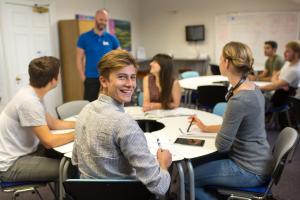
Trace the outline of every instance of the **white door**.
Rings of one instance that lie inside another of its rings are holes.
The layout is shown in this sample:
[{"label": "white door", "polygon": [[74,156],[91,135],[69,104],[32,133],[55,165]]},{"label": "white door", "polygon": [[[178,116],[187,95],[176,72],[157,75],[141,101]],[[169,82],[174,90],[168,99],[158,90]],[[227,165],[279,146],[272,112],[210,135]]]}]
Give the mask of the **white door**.
[{"label": "white door", "polygon": [[[3,64],[6,70],[7,77],[6,78],[7,98],[3,98],[8,100],[13,97],[18,90],[22,87],[27,86],[29,82],[28,69],[29,62],[34,58],[42,56],[49,56],[53,54],[51,43],[50,30],[50,16],[49,12],[44,12],[40,13],[33,11],[34,4],[33,1],[26,1],[20,0],[21,3],[13,3],[7,2],[2,4],[3,6],[1,20],[3,25],[1,31],[3,35],[3,40],[5,63]],[[53,114],[55,113],[55,106],[61,103],[61,92],[60,87],[52,91],[47,95],[46,94],[45,102],[49,112]],[[49,6],[45,7],[50,10]],[[32,2],[30,6],[29,2]],[[16,0],[12,2],[17,2]]]},{"label": "white door", "polygon": [[33,8],[31,6],[21,5],[15,5],[7,3],[5,4],[4,13],[5,18],[3,21],[4,28],[3,32],[4,42],[4,47],[6,56],[6,67],[8,68],[8,72],[9,92],[11,97],[22,87],[26,86],[29,82],[28,71],[28,65],[30,61],[34,58],[39,57],[43,55],[48,55],[51,53],[50,32],[50,21],[48,12],[42,13],[33,12]]}]

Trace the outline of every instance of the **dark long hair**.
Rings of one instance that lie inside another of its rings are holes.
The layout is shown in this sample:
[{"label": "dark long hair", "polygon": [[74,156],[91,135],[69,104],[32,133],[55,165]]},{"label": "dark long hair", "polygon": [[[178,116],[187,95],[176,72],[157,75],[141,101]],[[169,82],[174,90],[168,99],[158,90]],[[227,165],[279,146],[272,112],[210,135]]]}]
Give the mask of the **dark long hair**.
[{"label": "dark long hair", "polygon": [[171,56],[164,54],[156,54],[152,59],[152,61],[156,61],[160,66],[160,70],[159,74],[161,91],[160,97],[161,105],[162,103],[162,108],[167,109],[171,108],[169,106],[172,100],[172,91],[173,83],[175,79],[174,66],[173,60]]}]

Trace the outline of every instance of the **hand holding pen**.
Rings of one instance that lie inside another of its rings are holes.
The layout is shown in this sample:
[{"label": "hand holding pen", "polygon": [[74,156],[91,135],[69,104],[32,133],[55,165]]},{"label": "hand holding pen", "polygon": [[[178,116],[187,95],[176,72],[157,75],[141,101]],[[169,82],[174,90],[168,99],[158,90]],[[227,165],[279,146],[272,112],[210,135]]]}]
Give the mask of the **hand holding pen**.
[{"label": "hand holding pen", "polygon": [[161,146],[161,144],[159,138],[157,138],[157,141],[159,148],[157,151],[157,160],[159,161],[160,167],[166,170],[167,170],[170,165],[171,165],[172,161],[172,156],[170,152],[168,151],[170,150],[163,150]]},{"label": "hand holding pen", "polygon": [[195,116],[197,115],[193,115],[189,117],[188,119],[192,120],[190,122],[190,124],[188,130],[188,132],[192,123],[193,125],[193,123],[197,125],[199,128],[200,129],[205,132],[207,130],[207,126],[197,117]]},{"label": "hand holding pen", "polygon": [[193,115],[189,125],[187,129],[187,134],[189,132],[192,125],[194,121],[195,117],[194,115]]}]

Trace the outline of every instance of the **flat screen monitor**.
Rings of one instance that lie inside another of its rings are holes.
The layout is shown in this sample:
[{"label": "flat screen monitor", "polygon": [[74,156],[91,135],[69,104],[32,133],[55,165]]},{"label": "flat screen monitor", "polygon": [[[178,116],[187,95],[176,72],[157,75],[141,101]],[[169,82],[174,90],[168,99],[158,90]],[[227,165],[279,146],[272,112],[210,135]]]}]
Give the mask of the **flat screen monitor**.
[{"label": "flat screen monitor", "polygon": [[204,25],[190,25],[192,26],[187,26],[185,27],[186,37],[186,41],[204,41],[205,37],[205,29]]}]

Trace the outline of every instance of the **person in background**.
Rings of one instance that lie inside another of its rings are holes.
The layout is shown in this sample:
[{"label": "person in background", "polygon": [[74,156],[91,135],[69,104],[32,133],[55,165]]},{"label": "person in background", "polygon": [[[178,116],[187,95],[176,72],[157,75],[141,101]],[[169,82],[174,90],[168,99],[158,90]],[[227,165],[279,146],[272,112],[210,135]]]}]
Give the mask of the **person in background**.
[{"label": "person in background", "polygon": [[284,55],[286,62],[281,70],[279,71],[273,76],[270,84],[259,87],[263,91],[275,91],[270,101],[272,103],[267,108],[274,107],[279,107],[284,105],[288,103],[288,96],[294,96],[299,85],[300,81],[300,46],[299,42],[293,41],[287,43]]},{"label": "person in background", "polygon": [[[260,87],[261,90],[265,92],[266,104],[266,111],[267,117],[272,117],[271,113],[275,110],[285,109],[288,105],[289,100],[289,96],[295,96],[300,82],[300,62],[299,58],[300,54],[300,46],[299,42],[293,41],[286,44],[286,48],[284,54],[286,62],[281,70],[273,76],[270,84]],[[279,120],[280,129],[290,125],[289,118],[284,114],[279,113]],[[275,91],[274,93],[270,93],[270,91]]]},{"label": "person in background", "polygon": [[266,41],[264,44],[264,53],[268,58],[265,63],[265,66],[264,71],[256,76],[253,76],[252,75],[251,80],[262,81],[271,81],[272,76],[276,74],[282,67],[284,63],[284,60],[277,54],[276,53],[278,46],[276,42],[274,41]]},{"label": "person in background", "polygon": [[75,123],[63,121],[57,119],[53,117],[47,112],[43,99],[46,94],[57,86],[58,80],[60,63],[58,59],[53,57],[41,57],[32,60],[29,65],[29,69],[30,85],[18,91],[17,93],[6,106],[0,115],[0,181],[53,181],[58,180],[59,174],[59,166],[60,160],[46,157],[44,148],[48,149],[62,145],[73,141],[74,137],[74,133],[58,134],[51,134],[50,129],[69,129],[75,127]]},{"label": "person in background", "polygon": [[84,99],[90,101],[96,100],[98,96],[99,92],[100,85],[99,80],[99,73],[97,69],[97,64],[105,54],[112,50],[120,48],[119,40],[113,35],[105,31],[108,20],[108,12],[103,9],[96,11],[95,18],[95,27],[91,30],[81,35],[80,36],[77,43],[77,54],[76,61],[77,69],[79,73],[81,81],[84,83]]},{"label": "person in background", "polygon": [[170,184],[170,176],[167,168],[171,165],[172,160],[170,152],[167,150],[158,149],[157,154],[157,159],[150,153],[145,136],[135,120],[130,117],[124,110],[124,103],[129,102],[136,87],[137,64],[131,55],[126,50],[113,50],[104,56],[98,65],[100,72],[101,91],[98,100],[92,102],[85,107],[79,115],[75,130],[76,134],[73,151],[72,163],[78,166],[81,178],[126,178],[131,177],[136,178],[142,182],[152,193],[162,195],[166,193]]},{"label": "person in background", "polygon": [[172,57],[165,54],[156,54],[152,59],[150,63],[151,68],[150,70],[150,74],[145,77],[143,81],[143,108],[144,112],[155,109],[171,109],[179,107],[180,103],[181,93],[181,88],[178,81],[175,77],[173,61]]},{"label": "person in background", "polygon": [[191,117],[194,123],[204,132],[218,132],[215,143],[218,152],[222,153],[227,152],[229,157],[216,160],[212,159],[208,162],[194,166],[195,182],[196,199],[201,200],[215,199],[215,196],[204,189],[204,186],[211,185],[215,185],[233,187],[250,187],[262,185],[269,180],[273,162],[269,145],[266,137],[265,124],[265,113],[264,109],[265,105],[264,97],[258,87],[246,77],[252,70],[253,59],[251,49],[245,44],[238,42],[229,42],[223,47],[222,54],[220,58],[220,70],[222,75],[228,77],[229,82],[233,86],[229,91],[227,95],[228,103],[223,120],[222,125],[206,125],[201,120],[194,116]]}]

